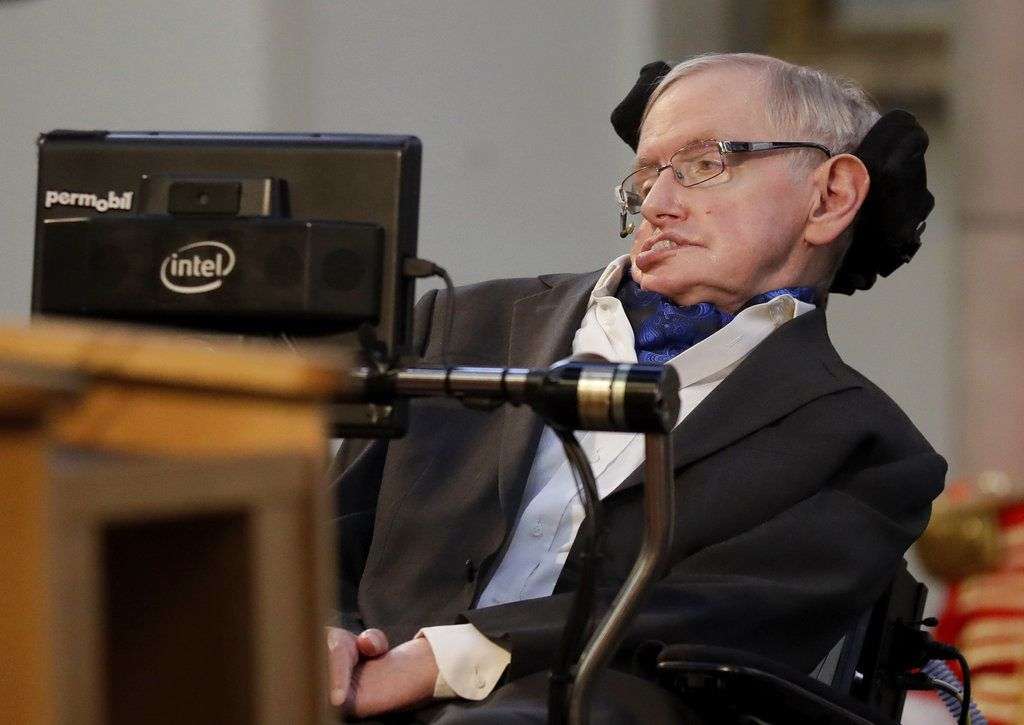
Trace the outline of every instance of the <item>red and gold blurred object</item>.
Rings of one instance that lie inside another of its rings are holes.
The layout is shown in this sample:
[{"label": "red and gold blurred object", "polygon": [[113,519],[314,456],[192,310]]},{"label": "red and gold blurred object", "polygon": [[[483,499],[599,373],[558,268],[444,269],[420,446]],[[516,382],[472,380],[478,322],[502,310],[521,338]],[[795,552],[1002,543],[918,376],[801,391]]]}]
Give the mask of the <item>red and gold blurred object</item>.
[{"label": "red and gold blurred object", "polygon": [[1024,725],[1024,483],[997,472],[986,472],[973,479],[958,479],[951,482],[935,503],[931,523],[917,546],[920,558],[931,573],[949,583],[949,593],[936,635],[938,639],[954,643],[964,654],[971,667],[973,697],[992,725]]}]

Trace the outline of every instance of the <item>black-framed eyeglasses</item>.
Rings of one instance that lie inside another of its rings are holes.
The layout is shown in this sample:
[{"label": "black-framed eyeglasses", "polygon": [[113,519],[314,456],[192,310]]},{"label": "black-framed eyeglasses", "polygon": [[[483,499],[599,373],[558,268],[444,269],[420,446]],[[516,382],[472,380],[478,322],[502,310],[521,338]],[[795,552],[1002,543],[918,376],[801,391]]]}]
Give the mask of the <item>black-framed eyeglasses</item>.
[{"label": "black-framed eyeglasses", "polygon": [[725,158],[727,154],[758,152],[785,149],[807,148],[819,150],[831,158],[832,152],[828,147],[814,142],[776,141],[723,141],[709,139],[690,143],[673,153],[667,164],[660,166],[653,164],[643,166],[630,173],[614,190],[623,218],[627,212],[637,214],[656,180],[665,169],[671,168],[676,181],[685,187],[695,186],[721,175],[726,167]]}]

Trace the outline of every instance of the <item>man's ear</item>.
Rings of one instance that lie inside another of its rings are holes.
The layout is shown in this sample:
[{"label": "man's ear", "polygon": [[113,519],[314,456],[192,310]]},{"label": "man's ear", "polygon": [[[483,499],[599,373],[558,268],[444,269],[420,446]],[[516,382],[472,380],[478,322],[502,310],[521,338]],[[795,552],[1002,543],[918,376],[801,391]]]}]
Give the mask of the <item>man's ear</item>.
[{"label": "man's ear", "polygon": [[870,184],[868,171],[860,159],[850,154],[841,154],[831,158],[814,172],[814,187],[815,193],[805,229],[804,237],[808,243],[816,246],[829,244],[851,225],[867,194]]}]

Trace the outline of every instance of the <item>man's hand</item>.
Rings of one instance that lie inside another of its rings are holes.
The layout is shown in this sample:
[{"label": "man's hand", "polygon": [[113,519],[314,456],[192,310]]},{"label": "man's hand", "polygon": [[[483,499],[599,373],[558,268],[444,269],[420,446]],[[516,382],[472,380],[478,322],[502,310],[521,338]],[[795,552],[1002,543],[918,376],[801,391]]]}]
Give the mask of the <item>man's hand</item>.
[{"label": "man's hand", "polygon": [[343,705],[350,694],[353,671],[361,659],[377,657],[388,652],[387,636],[380,629],[367,629],[357,637],[345,629],[329,627],[326,630],[328,653],[330,703],[339,707]]},{"label": "man's hand", "polygon": [[406,642],[380,656],[363,660],[356,665],[352,677],[352,684],[345,707],[345,713],[361,718],[398,710],[410,709],[428,702],[433,695],[438,669],[430,644],[425,638],[418,638]]}]

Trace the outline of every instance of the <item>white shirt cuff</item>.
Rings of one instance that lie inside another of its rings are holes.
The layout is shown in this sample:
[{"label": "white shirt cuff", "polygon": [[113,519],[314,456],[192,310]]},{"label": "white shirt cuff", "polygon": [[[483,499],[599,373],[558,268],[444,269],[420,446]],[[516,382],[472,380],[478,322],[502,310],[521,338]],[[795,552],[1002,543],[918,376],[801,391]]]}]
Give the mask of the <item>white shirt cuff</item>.
[{"label": "white shirt cuff", "polygon": [[426,638],[432,649],[438,668],[438,673],[434,693],[434,698],[448,698],[459,697],[471,700],[482,700],[490,694],[511,660],[510,652],[486,637],[472,623],[422,628],[415,636]]}]

